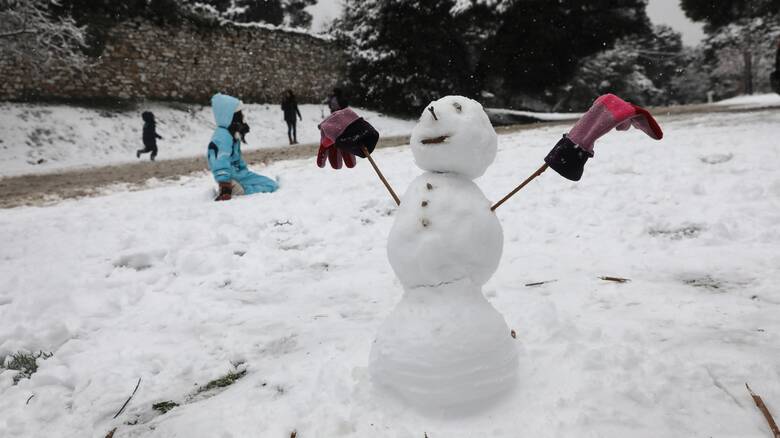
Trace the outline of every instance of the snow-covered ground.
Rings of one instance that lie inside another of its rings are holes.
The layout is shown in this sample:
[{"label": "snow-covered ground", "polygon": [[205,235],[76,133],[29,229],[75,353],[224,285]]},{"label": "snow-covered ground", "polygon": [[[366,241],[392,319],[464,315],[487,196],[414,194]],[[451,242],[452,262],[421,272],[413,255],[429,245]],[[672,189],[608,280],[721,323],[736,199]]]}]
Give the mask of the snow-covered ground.
[{"label": "snow-covered ground", "polygon": [[[0,177],[123,163],[137,161],[135,150],[143,148],[141,137],[142,128],[141,111],[153,111],[157,120],[157,131],[164,139],[158,141],[159,160],[203,155],[215,125],[210,107],[178,104],[150,103],[132,111],[123,111],[56,105],[0,103],[0,126],[3,132],[0,136]],[[252,131],[247,135],[248,145],[243,149],[248,150],[288,145],[287,130],[279,105],[246,104],[245,111]],[[299,143],[317,143],[320,137],[317,126],[328,112],[322,105],[299,105],[303,120],[297,123]],[[385,136],[408,135],[415,122],[386,116],[372,111],[355,109]],[[141,159],[148,160],[148,154]]]},{"label": "snow-covered ground", "polygon": [[[388,263],[384,249],[396,207],[365,161],[352,170],[318,169],[312,160],[277,162],[258,171],[283,177],[280,192],[211,203],[212,179],[204,173],[129,193],[118,187],[106,196],[64,201],[54,206],[5,209],[0,216],[0,356],[22,350],[52,352],[32,377],[13,385],[13,371],[0,371],[0,437],[103,437],[116,426],[114,437],[289,437],[294,429],[299,437],[620,437],[769,437],[768,427],[744,388],[745,381],[761,394],[777,417],[780,413],[780,155],[777,139],[780,112],[768,112],[660,117],[667,138],[657,143],[638,131],[613,132],[599,142],[582,181],[573,184],[549,170],[497,211],[505,236],[503,260],[484,292],[516,333],[520,362],[518,389],[501,404],[465,415],[427,416],[374,394],[366,372],[370,347],[380,324],[399,300],[402,290]],[[548,127],[500,136],[497,161],[477,183],[495,201],[534,171],[561,134],[561,129]],[[376,161],[399,192],[419,173],[407,147],[377,150]],[[245,370],[246,374],[226,389],[198,392],[208,381]],[[162,416],[152,404],[170,400],[180,405]],[[141,377],[140,387],[123,414],[112,420]],[[624,284],[600,280],[601,275],[631,278]]]},{"label": "snow-covered ground", "polygon": [[741,108],[757,108],[773,106],[780,106],[780,94],[774,93],[770,93],[766,94],[744,95],[720,101],[714,103],[714,105],[731,106]]}]

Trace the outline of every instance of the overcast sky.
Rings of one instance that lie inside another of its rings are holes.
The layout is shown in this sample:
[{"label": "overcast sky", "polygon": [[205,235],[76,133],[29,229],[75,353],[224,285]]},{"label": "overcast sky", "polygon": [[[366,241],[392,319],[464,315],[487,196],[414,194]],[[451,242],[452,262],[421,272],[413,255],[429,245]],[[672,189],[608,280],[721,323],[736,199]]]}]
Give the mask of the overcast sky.
[{"label": "overcast sky", "polygon": [[[648,15],[655,24],[667,24],[682,33],[683,41],[686,45],[696,45],[703,37],[702,25],[700,24],[691,22],[684,14],[679,6],[680,0],[649,0],[649,4],[647,10]],[[320,30],[330,22],[334,18],[339,15],[341,7],[341,0],[319,0],[317,4],[306,9],[313,15],[313,20],[312,29],[316,31]]]}]

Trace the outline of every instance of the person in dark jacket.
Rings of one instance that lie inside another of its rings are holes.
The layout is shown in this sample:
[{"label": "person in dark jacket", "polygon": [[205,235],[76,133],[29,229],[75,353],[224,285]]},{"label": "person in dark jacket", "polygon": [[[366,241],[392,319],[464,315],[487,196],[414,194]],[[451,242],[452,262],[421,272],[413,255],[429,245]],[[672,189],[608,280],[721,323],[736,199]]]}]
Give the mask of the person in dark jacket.
[{"label": "person in dark jacket", "polygon": [[349,106],[346,98],[344,97],[343,92],[340,88],[333,88],[333,94],[327,98],[325,102],[329,108],[331,113],[345,108]]},{"label": "person in dark jacket", "polygon": [[302,117],[297,104],[296,98],[292,90],[288,89],[285,91],[281,106],[284,115],[284,119],[287,125],[289,144],[297,144],[296,119],[297,114],[298,119],[302,121]]},{"label": "person in dark jacket", "polygon": [[770,75],[770,83],[772,90],[776,93],[780,94],[780,39],[778,39],[777,44],[775,57],[775,69]]},{"label": "person in dark jacket", "polygon": [[144,146],[144,149],[138,150],[136,154],[138,159],[143,153],[151,152],[150,159],[154,161],[158,152],[158,148],[156,142],[157,139],[163,139],[161,136],[157,134],[155,129],[156,125],[154,115],[152,112],[146,111],[142,113],[142,118],[145,123],[144,124],[142,138]]}]

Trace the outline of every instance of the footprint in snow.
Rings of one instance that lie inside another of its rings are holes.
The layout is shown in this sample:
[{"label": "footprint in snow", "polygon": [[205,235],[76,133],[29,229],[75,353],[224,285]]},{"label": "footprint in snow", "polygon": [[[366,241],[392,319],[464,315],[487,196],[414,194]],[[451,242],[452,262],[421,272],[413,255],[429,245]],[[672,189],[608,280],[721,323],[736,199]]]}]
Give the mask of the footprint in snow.
[{"label": "footprint in snow", "polygon": [[158,262],[162,260],[166,254],[166,251],[158,250],[160,251],[142,252],[127,254],[121,256],[113,262],[113,265],[118,268],[128,268],[140,271],[148,269],[154,266]]}]

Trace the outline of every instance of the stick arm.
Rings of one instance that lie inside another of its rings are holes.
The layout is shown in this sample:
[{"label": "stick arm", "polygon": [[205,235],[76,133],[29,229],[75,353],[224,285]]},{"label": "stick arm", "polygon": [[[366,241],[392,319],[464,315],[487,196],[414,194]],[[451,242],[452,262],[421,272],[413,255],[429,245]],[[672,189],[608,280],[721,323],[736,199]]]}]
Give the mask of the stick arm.
[{"label": "stick arm", "polygon": [[384,185],[397,205],[400,205],[400,200],[378,167],[365,146],[361,146],[361,150],[369,161],[373,168]]},{"label": "stick arm", "polygon": [[509,193],[491,207],[491,211],[494,211],[505,202],[534,179],[540,175],[549,167],[547,163],[545,163],[530,176],[524,181]]}]

